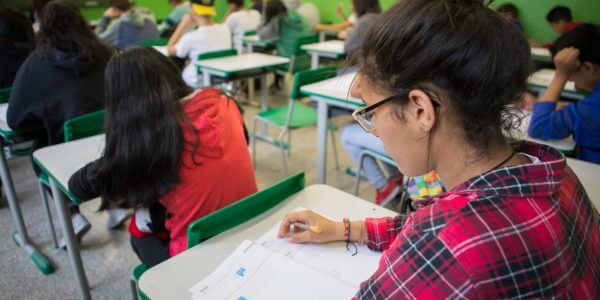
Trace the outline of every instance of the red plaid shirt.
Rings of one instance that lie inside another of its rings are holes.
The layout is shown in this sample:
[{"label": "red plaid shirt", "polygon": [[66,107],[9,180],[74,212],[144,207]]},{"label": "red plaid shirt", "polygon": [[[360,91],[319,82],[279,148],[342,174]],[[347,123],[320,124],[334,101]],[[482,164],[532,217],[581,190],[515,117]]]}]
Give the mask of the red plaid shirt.
[{"label": "red plaid shirt", "polygon": [[600,230],[593,217],[593,207],[584,189],[560,152],[549,147],[530,143],[519,143],[516,150],[538,157],[543,163],[499,168],[486,174],[473,178],[449,192],[434,198],[430,203],[406,217],[371,219],[365,220],[371,249],[384,251],[377,272],[361,285],[357,298],[470,299],[531,298],[600,299]]}]

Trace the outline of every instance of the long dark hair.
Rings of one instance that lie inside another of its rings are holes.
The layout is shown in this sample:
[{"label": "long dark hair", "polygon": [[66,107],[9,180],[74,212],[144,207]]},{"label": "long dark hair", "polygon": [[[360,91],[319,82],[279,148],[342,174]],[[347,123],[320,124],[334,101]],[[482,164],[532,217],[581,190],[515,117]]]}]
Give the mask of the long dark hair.
[{"label": "long dark hair", "polygon": [[368,13],[373,13],[377,14],[381,13],[381,7],[380,5],[379,0],[352,0],[355,10],[357,17],[360,17]]},{"label": "long dark hair", "polygon": [[106,145],[97,176],[97,181],[103,201],[101,209],[106,208],[108,201],[130,207],[149,206],[156,202],[163,195],[169,192],[180,181],[179,172],[181,164],[181,154],[184,148],[184,138],[181,124],[185,121],[180,100],[191,93],[191,89],[183,82],[178,68],[172,61],[152,48],[132,47],[116,54],[108,63],[105,80],[106,118]]},{"label": "long dark hair", "polygon": [[0,42],[13,44],[12,45],[23,54],[29,54],[35,47],[35,42],[33,30],[26,17],[19,13],[13,10],[5,8],[0,8]]},{"label": "long dark hair", "polygon": [[99,40],[95,34],[87,24],[78,7],[64,0],[57,0],[49,3],[44,7],[37,39],[37,49],[42,57],[47,57],[49,49],[56,48],[65,52],[74,53],[81,57],[91,60],[98,60],[103,63],[106,63],[112,54],[112,49]]},{"label": "long dark hair", "polygon": [[279,0],[270,0],[266,3],[265,14],[265,21],[268,25],[273,19],[283,15],[287,14],[287,9],[283,2]]},{"label": "long dark hair", "polygon": [[[366,34],[363,44],[355,54],[354,60],[360,62],[360,72],[368,81],[390,94],[396,94],[405,89],[422,89],[429,92],[444,104],[463,131],[467,142],[483,153],[504,140],[502,129],[509,130],[517,126],[518,116],[510,112],[507,106],[520,100],[525,89],[530,59],[530,48],[524,37],[518,30],[489,8],[483,0],[411,0],[398,3],[382,14]],[[400,107],[408,101],[396,101]]]}]

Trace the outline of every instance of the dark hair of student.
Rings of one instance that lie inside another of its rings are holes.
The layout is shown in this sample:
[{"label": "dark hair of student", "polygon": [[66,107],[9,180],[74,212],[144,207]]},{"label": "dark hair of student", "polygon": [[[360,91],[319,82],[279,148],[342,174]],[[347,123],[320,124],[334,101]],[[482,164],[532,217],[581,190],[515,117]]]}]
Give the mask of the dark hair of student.
[{"label": "dark hair of student", "polygon": [[[382,14],[369,30],[361,47],[352,60],[360,62],[360,72],[369,83],[391,95],[399,93],[404,89],[420,89],[429,94],[432,99],[438,100],[455,123],[462,127],[467,142],[483,154],[505,140],[501,129],[511,129],[518,125],[515,114],[507,110],[507,105],[518,102],[526,87],[530,57],[530,49],[526,40],[519,31],[486,5],[483,0],[411,0],[398,3]],[[407,98],[399,98],[395,103],[398,108],[398,118],[402,121],[402,106],[407,103]]]},{"label": "dark hair of student", "polygon": [[360,17],[368,13],[373,13],[378,14],[382,12],[381,7],[379,1],[380,0],[352,0],[357,17]]},{"label": "dark hair of student", "polygon": [[[101,209],[107,208],[108,201],[131,207],[143,206],[148,207],[156,202],[163,195],[169,192],[180,181],[181,154],[184,148],[184,137],[181,124],[186,122],[180,100],[191,93],[191,89],[182,81],[180,70],[170,59],[151,48],[136,46],[116,53],[109,62],[105,73],[106,125],[106,144],[97,175],[97,182],[103,201]],[[194,149],[198,147],[196,142]]]},{"label": "dark hair of student", "polygon": [[506,13],[511,15],[513,19],[518,19],[519,15],[518,14],[518,9],[514,4],[510,3],[504,3],[497,8],[497,12],[500,13]]},{"label": "dark hair of student", "polygon": [[53,0],[32,0],[32,7],[33,11],[37,16],[38,20],[41,20],[45,6]]},{"label": "dark hair of student", "polygon": [[129,1],[131,0],[109,0],[109,2],[108,6],[110,7],[114,7],[119,9],[122,11],[127,11],[131,9],[132,7],[132,3]]},{"label": "dark hair of student", "polygon": [[562,20],[567,22],[571,22],[572,20],[572,14],[570,8],[569,8],[565,6],[555,6],[554,8],[550,10],[546,16],[546,18],[547,22],[554,23],[558,22]]},{"label": "dark hair of student", "polygon": [[234,4],[237,8],[241,8],[244,7],[244,0],[228,0],[227,3],[230,4]]},{"label": "dark hair of student", "polygon": [[565,48],[572,47],[576,48],[580,51],[579,60],[583,62],[589,62],[600,65],[600,42],[600,25],[588,23],[583,23],[575,28],[571,31],[563,35],[556,41],[551,49],[553,56],[561,50]]},{"label": "dark hair of student", "polygon": [[81,57],[106,63],[112,54],[112,49],[100,41],[87,24],[78,7],[64,0],[56,0],[48,4],[44,10],[43,17],[40,24],[40,29],[37,36],[37,49],[42,57],[47,57],[50,49],[55,48],[65,52],[74,53]]},{"label": "dark hair of student", "polygon": [[283,2],[279,0],[269,0],[266,4],[265,13],[264,11],[265,17],[265,19],[266,23],[270,23],[274,18],[287,14],[287,9]]},{"label": "dark hair of student", "polygon": [[0,8],[0,41],[4,43],[12,43],[16,49],[25,54],[31,53],[35,47],[35,42],[33,30],[31,25],[26,17],[16,11],[5,8]]}]

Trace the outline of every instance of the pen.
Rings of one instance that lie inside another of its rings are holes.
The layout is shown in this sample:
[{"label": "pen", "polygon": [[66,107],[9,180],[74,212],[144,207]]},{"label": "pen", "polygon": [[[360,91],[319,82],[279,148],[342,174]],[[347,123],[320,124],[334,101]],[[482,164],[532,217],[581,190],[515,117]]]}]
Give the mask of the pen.
[{"label": "pen", "polygon": [[290,224],[296,228],[299,228],[303,230],[309,230],[317,234],[322,232],[322,230],[319,225],[318,223],[314,225],[310,226],[302,223],[295,222],[295,223]]}]

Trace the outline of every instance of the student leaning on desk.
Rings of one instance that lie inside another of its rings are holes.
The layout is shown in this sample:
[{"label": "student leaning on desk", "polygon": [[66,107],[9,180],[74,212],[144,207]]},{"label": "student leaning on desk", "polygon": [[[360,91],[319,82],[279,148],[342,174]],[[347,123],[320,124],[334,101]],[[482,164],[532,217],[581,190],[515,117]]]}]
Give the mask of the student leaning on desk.
[{"label": "student leaning on desk", "polygon": [[[550,147],[524,141],[508,145],[501,128],[514,126],[508,106],[518,101],[525,89],[530,52],[527,42],[521,33],[480,1],[466,0],[449,1],[415,0],[398,3],[376,20],[358,52],[359,74],[351,90],[352,96],[362,98],[366,105],[353,114],[365,130],[380,137],[387,152],[393,157],[402,173],[411,176],[437,171],[449,191],[432,198],[415,212],[399,217],[335,222],[309,211],[291,213],[284,218],[278,235],[297,243],[339,241],[367,243],[372,250],[384,251],[378,270],[361,285],[356,298],[410,298],[433,299],[456,298],[479,299],[516,298],[549,298],[600,299],[600,231],[592,215],[592,206],[579,181],[560,152]],[[296,222],[309,225],[310,230],[289,233],[290,224]]]},{"label": "student leaning on desk", "polygon": [[[529,135],[535,138],[546,139],[559,139],[568,137],[572,135],[578,146],[577,158],[595,163],[600,163],[600,30],[600,26],[591,24],[583,24],[558,39],[552,49],[556,70],[555,75],[543,96],[533,105],[532,116],[529,131]],[[557,107],[557,103],[560,99],[561,93],[568,80],[574,81],[576,88],[591,93],[588,97],[575,103],[569,104],[563,107]]]}]

